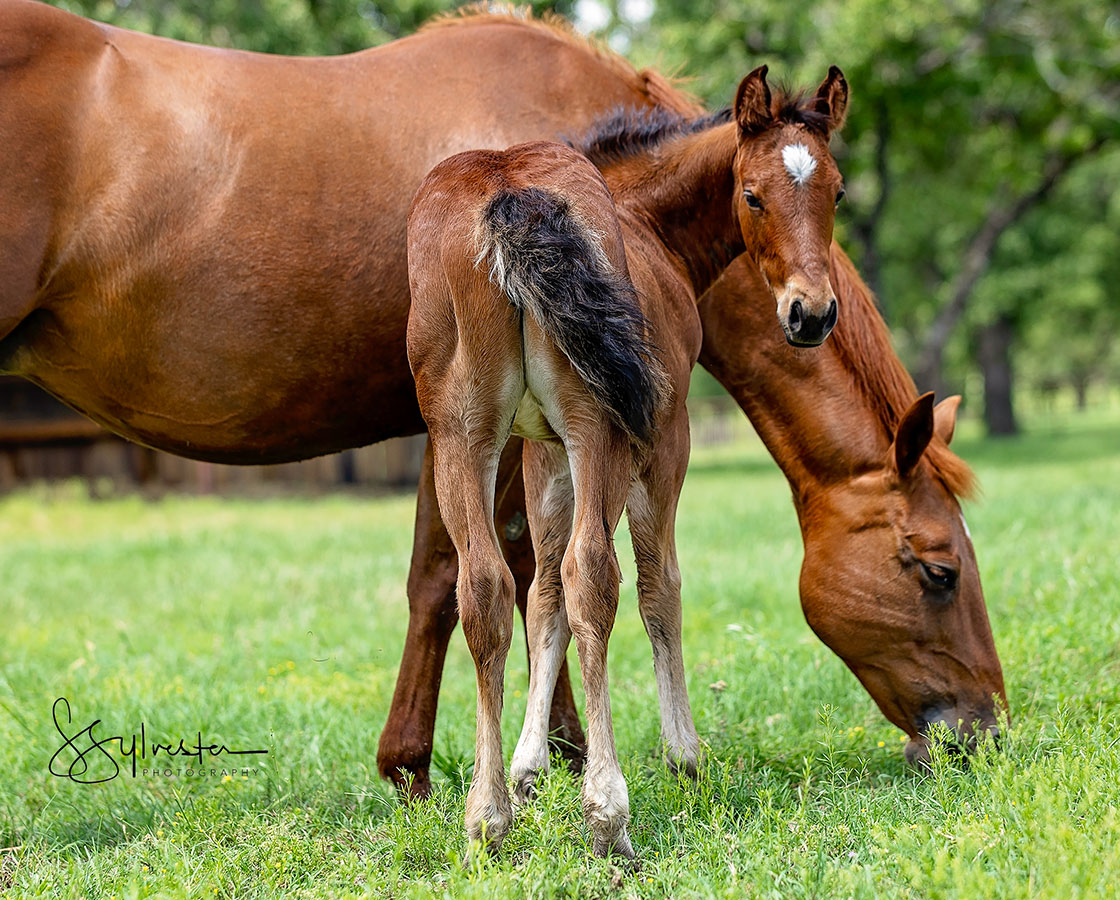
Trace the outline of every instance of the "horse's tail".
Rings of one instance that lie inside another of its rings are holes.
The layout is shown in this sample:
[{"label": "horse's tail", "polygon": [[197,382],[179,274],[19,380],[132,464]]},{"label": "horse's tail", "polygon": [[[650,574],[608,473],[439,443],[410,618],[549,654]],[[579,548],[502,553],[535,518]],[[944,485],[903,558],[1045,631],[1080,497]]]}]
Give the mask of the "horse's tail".
[{"label": "horse's tail", "polygon": [[596,236],[574,218],[566,199],[536,188],[497,192],[483,213],[478,264],[489,262],[490,277],[515,307],[530,314],[573,366],[577,373],[614,422],[639,444],[649,444],[653,432],[655,411],[668,383],[648,336],[648,323],[638,303],[636,291],[629,279],[613,270]]}]

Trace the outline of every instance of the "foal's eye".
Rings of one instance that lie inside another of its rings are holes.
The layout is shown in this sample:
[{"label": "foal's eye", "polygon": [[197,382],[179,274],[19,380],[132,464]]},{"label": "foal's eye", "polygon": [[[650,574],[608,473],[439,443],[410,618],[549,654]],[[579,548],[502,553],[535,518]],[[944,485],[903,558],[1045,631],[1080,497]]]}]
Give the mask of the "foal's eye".
[{"label": "foal's eye", "polygon": [[743,195],[746,203],[752,210],[759,211],[763,210],[763,203],[749,190],[744,190]]},{"label": "foal's eye", "polygon": [[919,562],[923,576],[930,586],[939,591],[949,592],[956,588],[959,574],[953,569],[943,565]]},{"label": "foal's eye", "polygon": [[842,187],[838,192],[836,196],[835,203],[837,208],[841,202],[847,193]]}]

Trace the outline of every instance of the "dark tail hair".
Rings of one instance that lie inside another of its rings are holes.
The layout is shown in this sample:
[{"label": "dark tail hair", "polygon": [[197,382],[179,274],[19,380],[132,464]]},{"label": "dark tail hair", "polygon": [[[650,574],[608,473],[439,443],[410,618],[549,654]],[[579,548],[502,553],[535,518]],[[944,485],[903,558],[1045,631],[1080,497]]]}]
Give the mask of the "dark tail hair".
[{"label": "dark tail hair", "polygon": [[637,301],[637,293],[629,279],[613,271],[595,237],[574,218],[565,199],[536,188],[497,192],[484,212],[478,263],[489,260],[491,278],[515,306],[529,313],[556,344],[615,423],[641,444],[648,444],[652,436],[655,411],[667,381],[647,336],[648,323]]}]

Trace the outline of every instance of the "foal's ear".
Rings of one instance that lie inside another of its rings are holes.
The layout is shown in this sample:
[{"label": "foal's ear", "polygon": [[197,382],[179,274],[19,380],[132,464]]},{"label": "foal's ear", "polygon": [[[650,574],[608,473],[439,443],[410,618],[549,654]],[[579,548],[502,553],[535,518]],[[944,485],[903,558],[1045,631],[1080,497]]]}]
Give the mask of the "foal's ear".
[{"label": "foal's ear", "polygon": [[828,117],[827,130],[829,134],[842,128],[846,117],[849,91],[847,82],[838,66],[832,65],[829,70],[827,77],[821,84],[813,100],[813,108],[818,112]]},{"label": "foal's ear", "polygon": [[958,410],[962,399],[960,395],[949,396],[934,407],[934,432],[947,446],[953,438]]},{"label": "foal's ear", "polygon": [[742,133],[756,133],[765,129],[772,122],[771,105],[771,93],[766,81],[768,66],[764,65],[755,69],[743,79],[738,88],[734,108],[735,118]]},{"label": "foal's ear", "polygon": [[901,478],[905,478],[914,470],[934,435],[934,392],[928,392],[915,400],[900,420],[890,451],[888,462],[895,470]]}]

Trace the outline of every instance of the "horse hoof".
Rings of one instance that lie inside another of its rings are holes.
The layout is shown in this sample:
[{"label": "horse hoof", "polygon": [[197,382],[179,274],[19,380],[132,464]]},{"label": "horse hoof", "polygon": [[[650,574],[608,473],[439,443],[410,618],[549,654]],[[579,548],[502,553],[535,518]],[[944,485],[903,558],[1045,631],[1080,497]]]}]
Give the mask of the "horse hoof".
[{"label": "horse hoof", "polygon": [[698,759],[694,756],[681,754],[667,753],[665,759],[670,772],[676,776],[687,776],[690,780],[694,781],[698,780],[698,772],[699,766]]},{"label": "horse hoof", "polygon": [[517,779],[514,792],[514,800],[516,804],[523,805],[532,802],[536,797],[537,793],[535,787],[536,782],[539,776],[539,772],[534,769],[523,774]]},{"label": "horse hoof", "polygon": [[635,854],[625,826],[621,830],[612,835],[602,834],[594,834],[593,839],[593,845],[592,849],[593,855],[599,858],[619,858],[629,861],[635,860]]},{"label": "horse hoof", "polygon": [[397,790],[398,798],[405,803],[428,799],[433,791],[427,767],[411,770],[404,767],[394,767],[381,772],[383,778],[390,781]]}]

